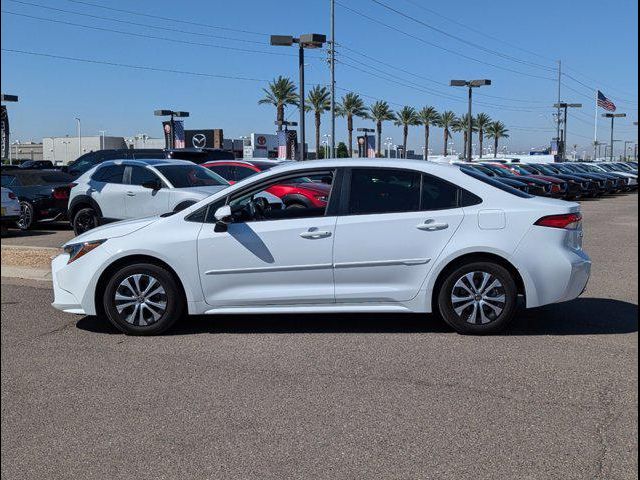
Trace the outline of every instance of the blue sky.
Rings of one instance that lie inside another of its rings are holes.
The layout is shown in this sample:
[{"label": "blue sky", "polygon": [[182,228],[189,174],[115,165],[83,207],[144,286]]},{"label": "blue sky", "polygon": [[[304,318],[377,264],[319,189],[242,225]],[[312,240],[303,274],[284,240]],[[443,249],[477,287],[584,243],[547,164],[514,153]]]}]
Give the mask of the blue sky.
[{"label": "blue sky", "polygon": [[[186,128],[223,128],[227,137],[237,137],[253,132],[270,133],[274,128],[275,109],[257,104],[266,81],[282,74],[297,80],[297,60],[294,49],[269,47],[267,34],[328,33],[330,0],[305,0],[288,4],[263,0],[224,1],[112,0],[2,0],[2,92],[20,95],[20,103],[10,105],[14,138],[39,140],[45,136],[75,134],[75,117],[82,118],[85,136],[104,130],[113,135],[147,134],[160,138],[162,125],[151,113],[159,107],[191,111]],[[446,86],[451,78],[490,78],[494,85],[477,92],[475,109],[506,123],[511,133],[510,146],[514,151],[547,145],[553,133],[552,105],[557,99],[557,59],[562,59],[570,77],[563,78],[563,101],[585,103],[583,110],[570,115],[569,142],[579,144],[582,151],[592,141],[594,110],[591,88],[598,87],[631,116],[621,123],[616,138],[636,140],[638,73],[638,4],[634,0],[599,1],[539,0],[533,3],[509,0],[441,2],[418,0],[337,0],[337,36],[340,63],[336,72],[340,96],[350,89],[363,95],[368,104],[383,98],[395,107],[428,105],[462,114],[466,111],[465,92]],[[326,84],[330,76],[323,51],[311,51],[308,58],[307,83]],[[206,74],[193,75],[134,69],[9,52],[5,49],[97,61]],[[421,129],[413,128],[409,146],[419,150],[423,143]],[[401,130],[387,123],[384,134],[401,143]],[[432,146],[435,151],[442,149],[442,131],[435,129]],[[346,138],[346,122],[338,120],[338,141]],[[600,121],[601,139],[608,139],[607,125]],[[329,131],[329,117],[324,117],[323,134]],[[187,24],[148,16],[172,17]],[[294,120],[298,111],[289,108],[288,115]],[[134,11],[145,15],[135,15],[111,9]],[[250,80],[219,78],[215,76],[242,77]],[[70,23],[94,27],[86,29]],[[363,121],[357,126],[372,126]]]}]

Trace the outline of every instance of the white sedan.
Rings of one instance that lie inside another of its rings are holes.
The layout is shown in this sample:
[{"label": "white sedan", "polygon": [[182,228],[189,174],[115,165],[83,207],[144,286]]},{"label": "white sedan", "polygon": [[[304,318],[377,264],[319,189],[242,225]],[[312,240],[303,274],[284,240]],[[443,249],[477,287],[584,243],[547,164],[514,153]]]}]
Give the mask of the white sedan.
[{"label": "white sedan", "polygon": [[[68,242],[52,263],[55,308],[72,313],[105,317],[119,329],[130,334],[151,335],[165,331],[186,313],[195,315],[366,312],[438,312],[457,332],[479,334],[494,332],[506,326],[515,315],[519,296],[528,308],[575,299],[586,289],[592,263],[582,248],[582,220],[579,204],[531,196],[478,174],[461,171],[459,167],[426,162],[340,159],[289,164],[249,178],[171,216],[132,220],[99,227]],[[271,187],[303,177],[332,185],[327,204],[324,208],[273,209],[262,194]]]}]

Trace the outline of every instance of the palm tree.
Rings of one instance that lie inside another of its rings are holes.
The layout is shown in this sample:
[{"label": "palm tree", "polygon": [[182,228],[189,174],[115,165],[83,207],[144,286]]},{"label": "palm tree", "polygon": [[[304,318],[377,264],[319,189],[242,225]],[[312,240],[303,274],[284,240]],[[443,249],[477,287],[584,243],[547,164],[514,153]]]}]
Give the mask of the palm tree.
[{"label": "palm tree", "polygon": [[495,121],[488,125],[486,129],[486,134],[488,138],[494,138],[494,158],[498,158],[497,157],[499,142],[500,138],[509,138],[509,131],[503,123],[499,121]]},{"label": "palm tree", "polygon": [[430,125],[436,125],[439,119],[439,115],[436,109],[432,107],[425,107],[418,112],[418,117],[420,124],[424,125],[425,131],[425,146],[424,159],[427,160],[428,158],[430,135]]},{"label": "palm tree", "polygon": [[342,117],[346,117],[347,121],[348,135],[348,141],[349,157],[353,156],[353,117],[365,118],[369,117],[363,99],[357,94],[349,91],[343,98],[341,102],[337,107],[337,114]]},{"label": "palm tree", "polygon": [[308,110],[314,111],[315,119],[315,127],[316,153],[319,159],[320,151],[320,141],[321,117],[324,112],[329,111],[331,107],[331,103],[330,101],[331,95],[327,87],[316,85],[318,86],[313,87],[309,93],[307,98]]},{"label": "palm tree", "polygon": [[438,117],[437,125],[444,130],[444,156],[446,157],[448,154],[448,143],[451,132],[452,127],[456,124],[457,118],[454,112],[450,111],[445,111]]},{"label": "palm tree", "polygon": [[395,114],[386,101],[378,101],[369,107],[369,117],[376,122],[377,142],[377,153],[378,157],[382,157],[381,151],[382,129],[383,122],[388,121],[392,121],[396,119]]},{"label": "palm tree", "polygon": [[396,115],[396,121],[394,122],[396,126],[403,126],[403,152],[406,159],[407,153],[407,145],[409,129],[410,126],[415,126],[420,124],[419,121],[418,114],[415,108],[408,106],[404,106]]},{"label": "palm tree", "polygon": [[285,116],[285,109],[287,105],[299,105],[299,96],[296,92],[296,86],[291,79],[281,76],[271,82],[268,87],[263,89],[266,96],[257,103],[260,104],[268,104],[276,107],[277,111],[278,130],[282,130],[282,122],[284,122]]},{"label": "palm tree", "polygon": [[485,131],[488,126],[492,121],[489,115],[481,113],[476,116],[476,123],[479,139],[479,154],[481,159],[483,156],[483,151],[484,135]]},{"label": "palm tree", "polygon": [[469,122],[471,121],[471,126],[472,132],[477,131],[476,123],[475,118],[471,117],[471,120],[467,113],[464,116],[458,119],[454,126],[454,131],[459,132],[463,132],[464,144],[464,156],[466,157],[467,155],[469,143],[472,139],[470,140],[468,135],[469,131]]}]

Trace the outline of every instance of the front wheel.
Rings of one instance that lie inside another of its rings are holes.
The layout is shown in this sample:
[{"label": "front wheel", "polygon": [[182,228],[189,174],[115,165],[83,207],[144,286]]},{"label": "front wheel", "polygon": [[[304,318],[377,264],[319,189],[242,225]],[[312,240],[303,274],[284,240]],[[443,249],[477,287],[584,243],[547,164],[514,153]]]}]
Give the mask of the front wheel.
[{"label": "front wheel", "polygon": [[450,273],[445,280],[438,295],[438,305],[440,313],[445,321],[460,334],[488,334],[497,332],[505,328],[515,315],[517,304],[517,287],[514,279],[509,271],[500,265],[488,262],[478,262],[463,266]]},{"label": "front wheel", "polygon": [[86,232],[99,226],[99,219],[97,213],[94,209],[90,207],[86,207],[81,209],[75,213],[72,221],[72,225],[74,232],[76,236],[80,235]]},{"label": "front wheel", "polygon": [[121,331],[132,335],[147,336],[160,334],[170,328],[182,316],[184,309],[184,301],[179,287],[175,279],[166,269],[152,264],[141,263],[124,267],[113,275],[108,283],[103,296],[103,303],[104,311],[112,324]]}]

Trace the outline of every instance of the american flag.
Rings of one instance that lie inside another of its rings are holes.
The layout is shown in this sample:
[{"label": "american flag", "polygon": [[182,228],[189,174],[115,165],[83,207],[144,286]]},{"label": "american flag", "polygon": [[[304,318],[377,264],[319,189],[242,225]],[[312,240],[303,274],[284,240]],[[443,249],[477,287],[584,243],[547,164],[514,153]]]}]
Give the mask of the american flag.
[{"label": "american flag", "polygon": [[185,136],[184,123],[181,121],[174,121],[174,148],[179,149],[183,149],[186,145],[185,140]]},{"label": "american flag", "polygon": [[288,151],[287,150],[287,132],[283,131],[277,131],[278,151],[278,159],[286,159]]},{"label": "american flag", "polygon": [[616,105],[600,91],[598,89],[598,98],[597,102],[598,106],[606,110],[611,112],[615,112],[617,109]]}]

